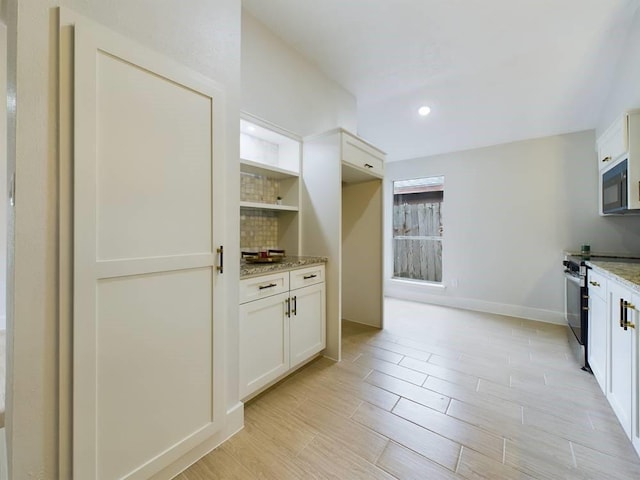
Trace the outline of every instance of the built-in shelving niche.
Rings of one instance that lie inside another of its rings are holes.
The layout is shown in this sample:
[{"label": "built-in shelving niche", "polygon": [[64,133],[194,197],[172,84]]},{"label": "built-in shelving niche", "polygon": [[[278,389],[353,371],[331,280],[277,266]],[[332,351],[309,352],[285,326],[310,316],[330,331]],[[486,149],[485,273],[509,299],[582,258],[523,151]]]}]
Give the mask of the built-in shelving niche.
[{"label": "built-in shelving niche", "polygon": [[244,114],[241,123],[240,148],[240,172],[241,176],[240,195],[240,250],[285,249],[288,255],[298,255],[300,248],[299,222],[300,186],[299,182],[302,145],[301,140],[291,133],[248,114]]}]

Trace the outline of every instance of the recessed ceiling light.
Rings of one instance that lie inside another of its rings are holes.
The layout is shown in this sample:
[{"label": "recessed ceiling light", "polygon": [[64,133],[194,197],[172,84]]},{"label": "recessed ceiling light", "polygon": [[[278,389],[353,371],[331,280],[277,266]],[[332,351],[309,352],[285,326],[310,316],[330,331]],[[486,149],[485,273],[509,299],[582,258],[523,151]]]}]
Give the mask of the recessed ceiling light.
[{"label": "recessed ceiling light", "polygon": [[426,106],[423,106],[418,109],[419,116],[428,116],[431,111],[430,107]]}]

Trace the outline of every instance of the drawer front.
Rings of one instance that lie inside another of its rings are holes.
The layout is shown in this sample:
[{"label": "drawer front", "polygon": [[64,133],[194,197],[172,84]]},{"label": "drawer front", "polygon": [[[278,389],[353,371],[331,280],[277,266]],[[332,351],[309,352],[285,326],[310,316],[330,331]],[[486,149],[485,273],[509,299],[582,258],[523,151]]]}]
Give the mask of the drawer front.
[{"label": "drawer front", "polygon": [[310,285],[321,283],[325,281],[325,265],[316,265],[314,266],[292,271],[290,273],[290,286],[291,290],[304,287]]},{"label": "drawer front", "polygon": [[343,132],[342,141],[342,160],[347,163],[372,174],[380,177],[384,177],[384,155],[380,152],[360,140]]},{"label": "drawer front", "polygon": [[272,274],[248,278],[240,281],[240,290],[239,295],[241,304],[285,292],[289,291],[289,271]]},{"label": "drawer front", "polygon": [[590,296],[592,295],[597,296],[606,301],[607,283],[607,278],[592,270],[589,270],[587,279],[588,283],[588,291]]},{"label": "drawer front", "polygon": [[615,121],[599,138],[597,142],[598,150],[598,165],[601,170],[612,164],[618,157],[628,151],[627,115],[624,115]]}]

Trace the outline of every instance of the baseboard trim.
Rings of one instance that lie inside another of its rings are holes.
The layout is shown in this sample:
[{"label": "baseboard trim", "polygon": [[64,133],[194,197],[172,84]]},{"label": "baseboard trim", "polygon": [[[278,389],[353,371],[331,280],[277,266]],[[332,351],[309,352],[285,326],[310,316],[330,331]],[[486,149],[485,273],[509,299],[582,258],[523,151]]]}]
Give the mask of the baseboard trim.
[{"label": "baseboard trim", "polygon": [[441,295],[434,295],[412,288],[389,285],[386,290],[385,295],[394,298],[463,309],[520,318],[554,324],[562,325],[566,325],[566,321],[563,312],[559,312],[517,305],[497,303],[474,299]]},{"label": "baseboard trim", "polygon": [[227,410],[225,427],[214,435],[181,457],[175,462],[165,468],[153,476],[150,480],[167,480],[173,478],[188,468],[244,428],[244,405],[241,401]]}]

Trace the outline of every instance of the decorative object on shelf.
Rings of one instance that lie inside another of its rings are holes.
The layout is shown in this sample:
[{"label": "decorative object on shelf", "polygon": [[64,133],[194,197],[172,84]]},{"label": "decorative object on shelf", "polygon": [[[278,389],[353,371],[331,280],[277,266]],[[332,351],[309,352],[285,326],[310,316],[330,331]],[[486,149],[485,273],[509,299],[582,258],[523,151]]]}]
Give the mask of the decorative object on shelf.
[{"label": "decorative object on shelf", "polygon": [[277,196],[276,200],[276,204],[278,205],[282,205],[282,197],[278,196]]}]

